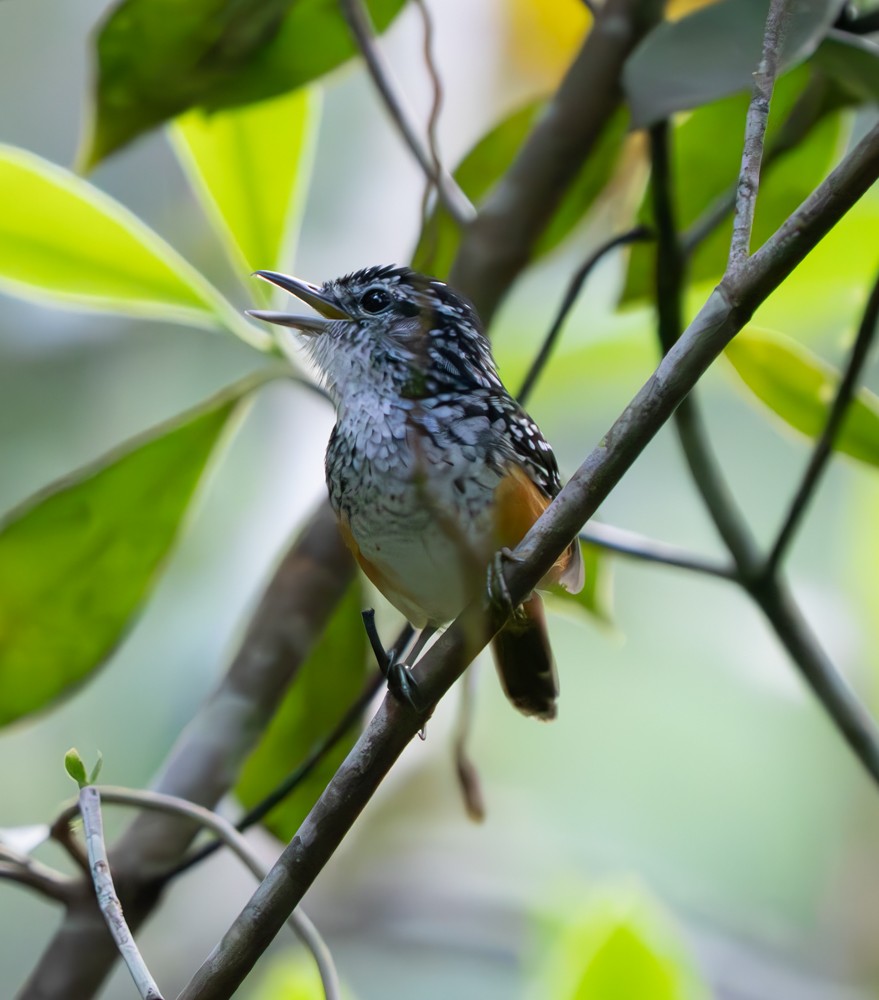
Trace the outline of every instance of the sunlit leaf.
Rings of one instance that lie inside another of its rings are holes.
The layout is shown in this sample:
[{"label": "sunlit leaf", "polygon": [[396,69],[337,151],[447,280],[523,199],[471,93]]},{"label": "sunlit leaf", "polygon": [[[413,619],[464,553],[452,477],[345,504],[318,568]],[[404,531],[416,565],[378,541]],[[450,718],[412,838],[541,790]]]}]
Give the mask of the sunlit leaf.
[{"label": "sunlit leaf", "polygon": [[[252,992],[248,992],[248,1000],[325,1000],[325,993],[314,959],[300,950],[270,962],[267,972],[256,974],[257,982]],[[342,1000],[354,1000],[354,995],[343,982],[341,992]]]},{"label": "sunlit leaf", "polygon": [[[240,105],[278,95],[318,78],[355,54],[355,47],[336,0],[201,0],[123,0],[111,10],[96,36],[96,91],[90,125],[82,145],[80,161],[87,169],[150,128],[193,107],[212,109]],[[405,4],[405,0],[371,0],[367,3],[377,30],[382,31]]]},{"label": "sunlit leaf", "polygon": [[[57,302],[90,309],[176,320],[206,327],[232,326],[238,334],[242,326],[229,303],[189,264],[144,223],[117,202],[78,176],[33,154],[14,147],[0,146],[0,189],[3,193],[3,208],[0,212],[0,287],[11,294],[39,301]],[[262,347],[271,342],[265,334],[255,330],[250,341]]]},{"label": "sunlit leaf", "polygon": [[[619,111],[605,127],[588,160],[562,200],[535,249],[535,256],[540,256],[558,245],[584,216],[613,175],[627,130],[627,118]],[[530,103],[510,115],[485,135],[468,153],[454,172],[457,183],[474,204],[479,205],[497,181],[509,167],[545,105],[542,101]],[[413,255],[413,267],[439,277],[447,276],[460,242],[460,233],[456,224],[441,206],[434,211],[424,227]]]},{"label": "sunlit leaf", "polygon": [[[664,22],[647,35],[626,63],[624,83],[635,127],[646,127],[678,111],[695,108],[739,91],[751,89],[754,72],[759,62],[769,0],[722,0],[674,22]],[[842,5],[842,0],[799,0],[793,6],[781,51],[781,66],[786,69],[807,58],[815,49],[834,21]]]},{"label": "sunlit leaf", "polygon": [[[748,95],[736,95],[697,110],[675,125],[672,135],[672,173],[677,180],[674,193],[677,226],[683,233],[733,187],[738,175]],[[753,250],[762,245],[814,189],[831,169],[846,125],[838,112],[820,119],[797,146],[782,155],[762,174],[751,245]],[[717,280],[722,275],[728,256],[732,225],[731,213],[695,249],[688,263],[688,277],[691,282]],[[804,67],[782,77],[776,86],[767,136],[767,149],[771,149],[810,76]],[[649,244],[632,245],[622,301],[629,302],[652,294],[655,247]],[[646,193],[639,212],[639,219],[649,222],[652,217],[650,192]]]},{"label": "sunlit leaf", "polygon": [[815,52],[812,62],[860,100],[879,104],[879,45],[869,39],[832,29]]},{"label": "sunlit leaf", "polygon": [[248,378],[191,411],[153,429],[109,455],[48,487],[12,511],[0,524],[0,725],[42,709],[83,682],[104,662],[122,638],[148,594],[181,529],[190,502],[217,443],[246,396],[270,375],[262,374]]},{"label": "sunlit leaf", "polygon": [[[835,395],[840,376],[837,370],[794,340],[781,334],[749,326],[736,337],[726,350],[726,355],[741,378],[754,395],[790,426],[812,438],[819,437],[826,423],[830,405]],[[879,467],[879,397],[862,387],[853,398],[834,444],[835,449],[868,464]]]},{"label": "sunlit leaf", "polygon": [[[246,808],[253,807],[279,784],[335,726],[343,714],[361,693],[366,681],[366,637],[361,617],[361,587],[356,581],[339,604],[320,639],[296,676],[257,747],[246,761],[235,789],[237,796]],[[284,842],[291,839],[359,735],[352,729],[290,795],[270,813],[264,822],[269,829]]]},{"label": "sunlit leaf", "polygon": [[302,89],[283,96],[237,108],[209,113],[194,109],[175,122],[172,132],[181,161],[218,232],[237,271],[244,273],[263,268],[281,270],[285,255],[291,254],[294,235],[300,222],[311,169],[319,103],[317,93]]},{"label": "sunlit leaf", "polygon": [[708,1000],[709,995],[683,945],[671,920],[642,889],[629,885],[604,890],[594,894],[580,913],[557,936],[554,952],[540,979],[540,996],[561,1000],[685,1000]]},{"label": "sunlit leaf", "polygon": [[583,589],[578,594],[572,594],[560,587],[554,587],[551,592],[552,600],[561,610],[575,609],[580,613],[604,624],[613,624],[613,563],[606,550],[594,545],[580,542],[585,572],[585,581]]}]

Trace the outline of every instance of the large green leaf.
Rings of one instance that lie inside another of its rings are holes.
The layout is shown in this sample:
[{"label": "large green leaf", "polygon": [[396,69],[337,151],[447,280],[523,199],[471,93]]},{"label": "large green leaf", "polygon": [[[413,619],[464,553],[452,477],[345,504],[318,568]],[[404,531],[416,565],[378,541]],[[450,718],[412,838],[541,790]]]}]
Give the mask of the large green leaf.
[{"label": "large green leaf", "polygon": [[542,976],[540,996],[559,1000],[707,1000],[708,994],[670,919],[644,891],[633,885],[604,888],[590,897],[582,911],[567,924],[556,937],[554,952]]},{"label": "large green leaf", "polygon": [[[677,180],[674,196],[678,226],[683,232],[735,184],[740,166],[743,130],[748,103],[748,95],[736,95],[700,108],[675,125],[672,138],[673,175]],[[799,144],[778,158],[762,175],[752,238],[752,249],[756,249],[777,229],[812,191],[832,167],[845,125],[840,114],[830,114],[811,128]],[[696,249],[689,261],[688,276],[691,282],[718,280],[724,270],[728,255],[732,227],[731,214]],[[804,66],[778,80],[767,135],[767,149],[771,149],[809,79],[809,72]],[[655,247],[648,244],[632,245],[622,300],[633,301],[652,294]],[[648,191],[638,212],[642,222],[651,220],[650,196]]]},{"label": "large green leaf", "polygon": [[869,39],[832,29],[813,55],[812,62],[841,85],[858,100],[879,103],[879,45]]},{"label": "large green leaf", "polygon": [[[604,130],[591,155],[564,197],[535,249],[535,256],[540,256],[558,245],[584,216],[611,178],[626,135],[627,118],[621,111],[613,117]],[[489,131],[468,153],[454,172],[455,179],[474,204],[479,204],[510,165],[536,120],[545,108],[545,101],[537,101],[517,110]],[[459,227],[443,208],[439,207],[432,214],[424,227],[413,255],[413,268],[441,277],[447,276],[460,242]]]},{"label": "large green leaf", "polygon": [[145,600],[180,531],[188,507],[212,453],[243,399],[269,375],[247,378],[197,408],[154,429],[119,450],[57,482],[16,508],[0,524],[0,726],[44,708],[86,680],[110,655]]},{"label": "large green leaf", "polygon": [[[794,340],[781,334],[750,326],[738,334],[726,350],[726,355],[741,378],[754,395],[790,426],[812,438],[817,438],[823,431],[839,381],[839,374],[837,370]],[[870,465],[879,467],[879,397],[863,387],[853,397],[834,444],[835,449]]]},{"label": "large green leaf", "polygon": [[226,326],[256,346],[265,347],[273,341],[263,332],[251,327],[203,277],[152,230],[119,203],[73,173],[21,149],[0,145],[0,189],[3,193],[3,207],[0,213],[0,288],[12,294],[40,301],[59,302],[84,308],[174,320],[207,327]]},{"label": "large green leaf", "polygon": [[236,270],[244,273],[262,268],[281,270],[286,255],[292,253],[293,238],[300,222],[311,169],[319,105],[318,92],[301,89],[282,96],[242,107],[209,113],[195,109],[176,121],[172,132],[181,162],[218,232]]},{"label": "large green leaf", "polygon": [[[324,634],[302,666],[258,745],[246,761],[235,789],[237,796],[246,808],[251,808],[273,791],[333,728],[342,715],[361,693],[366,681],[366,637],[361,618],[362,592],[359,582],[354,582],[326,626]],[[290,840],[356,740],[357,734],[353,732],[338,743],[300,785],[270,813],[264,822],[269,829],[284,842]]]},{"label": "large green leaf", "polygon": [[[695,108],[736,92],[751,89],[754,73],[760,58],[769,0],[721,0],[674,22],[664,22],[647,35],[626,63],[624,83],[635,127],[646,127],[678,111]],[[798,0],[792,9],[782,48],[781,67],[787,68],[807,58],[815,49],[835,20],[844,0]]]},{"label": "large green leaf", "polygon": [[[355,46],[335,0],[189,0],[123,0],[110,11],[96,39],[96,91],[90,125],[81,147],[80,161],[88,168],[147,130],[193,107],[218,108],[239,105],[281,94],[319,77],[354,55]],[[369,0],[368,6],[377,30],[384,31],[406,0]],[[274,143],[278,136],[268,136],[263,141]]]}]

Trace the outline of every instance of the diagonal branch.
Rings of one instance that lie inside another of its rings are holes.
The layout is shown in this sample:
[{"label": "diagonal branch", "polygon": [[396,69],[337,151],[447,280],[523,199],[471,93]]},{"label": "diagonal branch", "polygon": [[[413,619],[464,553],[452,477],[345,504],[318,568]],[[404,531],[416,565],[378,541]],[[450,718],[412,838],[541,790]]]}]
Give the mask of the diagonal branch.
[{"label": "diagonal branch", "polygon": [[[772,292],[879,176],[879,128],[875,127],[762,249],[735,274],[726,276],[658,368],[516,550],[517,559],[509,564],[506,579],[513,605],[523,599],[538,583],[711,364],[765,298]],[[232,995],[348,831],[390,768],[423,723],[421,716],[388,696],[280,859],[214,951],[181,994],[179,1000],[212,1000]],[[414,674],[427,703],[441,698],[503,622],[492,614],[488,623],[483,608],[470,605],[416,666]],[[869,717],[845,688],[843,693],[867,736],[876,737]],[[866,763],[879,781],[879,753]]]},{"label": "diagonal branch", "polygon": [[630,52],[661,15],[661,0],[608,0],[602,6],[581,49],[563,81],[512,164],[481,207],[477,217],[464,232],[459,252],[449,277],[450,283],[469,297],[487,326],[504,294],[527,263],[533,247],[558,204],[622,100],[620,83],[622,68]]},{"label": "diagonal branch", "polygon": [[453,219],[460,225],[464,225],[474,217],[475,209],[449,172],[442,167],[433,148],[425,142],[393,79],[393,74],[378,46],[368,12],[361,0],[340,0],[341,9],[351,32],[364,58],[367,68],[391,118],[404,141],[419,164],[429,182],[436,186],[438,196]]}]

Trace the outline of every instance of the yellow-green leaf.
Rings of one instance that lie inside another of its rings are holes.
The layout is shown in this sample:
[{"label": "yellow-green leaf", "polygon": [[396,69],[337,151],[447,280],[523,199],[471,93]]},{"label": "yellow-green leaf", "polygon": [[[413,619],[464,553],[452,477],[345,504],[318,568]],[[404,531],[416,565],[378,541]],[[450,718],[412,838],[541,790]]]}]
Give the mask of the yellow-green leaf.
[{"label": "yellow-green leaf", "polygon": [[0,189],[3,193],[3,208],[0,214],[0,288],[16,296],[95,310],[140,315],[209,327],[228,326],[258,346],[268,346],[272,340],[263,332],[241,333],[251,327],[238,318],[230,304],[201,275],[151,229],[119,203],[73,173],[22,149],[0,145]]},{"label": "yellow-green leaf", "polygon": [[199,110],[191,111],[173,123],[172,134],[181,162],[220,237],[235,269],[243,273],[261,269],[284,270],[285,258],[293,253],[293,241],[301,219],[313,157],[313,149],[319,110],[318,92],[303,89],[266,101],[210,113]]},{"label": "yellow-green leaf", "polygon": [[13,510],[0,525],[0,726],[41,709],[86,680],[110,655],[146,598],[179,533],[190,502],[218,441],[247,394],[269,376],[261,374],[244,380],[191,411],[153,429],[113,453],[55,483]]},{"label": "yellow-green leaf", "polygon": [[[338,606],[320,639],[295,678],[260,742],[245,763],[234,791],[246,809],[255,806],[283,781],[333,728],[361,693],[366,681],[366,637],[361,618],[362,596],[360,584],[355,582]],[[284,842],[291,838],[354,743],[357,733],[353,731],[335,746],[303,782],[266,817],[265,825]]]},{"label": "yellow-green leaf", "polygon": [[[790,426],[811,438],[817,438],[823,431],[840,378],[839,373],[835,368],[791,338],[778,333],[749,326],[736,337],[726,350],[726,355],[740,377],[755,396]],[[879,397],[863,387],[853,397],[834,444],[834,449],[868,464],[879,467]]]},{"label": "yellow-green leaf", "polygon": [[680,1000],[708,1000],[709,995],[683,945],[671,920],[644,891],[633,885],[606,888],[592,895],[583,909],[558,933],[552,955],[542,972],[539,995],[557,1000]]}]

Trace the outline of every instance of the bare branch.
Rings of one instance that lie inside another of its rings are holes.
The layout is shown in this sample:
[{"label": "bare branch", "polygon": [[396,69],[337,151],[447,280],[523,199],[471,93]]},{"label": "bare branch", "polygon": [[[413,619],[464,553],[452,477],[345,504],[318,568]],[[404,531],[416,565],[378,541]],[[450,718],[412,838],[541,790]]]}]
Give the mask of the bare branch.
[{"label": "bare branch", "polygon": [[532,248],[602,132],[621,102],[620,78],[624,62],[637,43],[660,16],[662,4],[657,0],[608,0],[602,6],[579,54],[513,163],[481,207],[477,218],[464,232],[460,249],[448,280],[472,300],[487,326],[501,299],[530,258]]},{"label": "bare branch", "polygon": [[65,904],[70,903],[75,893],[75,881],[30,857],[25,856],[7,860],[10,856],[5,850],[3,854],[4,860],[0,860],[0,879],[16,883],[33,890],[48,899]]},{"label": "bare branch", "polygon": [[867,360],[879,324],[879,276],[877,276],[863,315],[852,351],[829,412],[826,424],[815,446],[809,463],[780,530],[764,569],[766,575],[771,576],[776,573],[813,496],[819,480],[826,467]]},{"label": "bare branch", "polygon": [[485,804],[478,772],[469,752],[468,745],[473,726],[476,677],[475,667],[471,666],[465,673],[461,684],[459,706],[453,741],[453,750],[456,772],[468,817],[475,822],[482,822],[485,818]]},{"label": "bare branch", "polygon": [[392,72],[378,47],[368,13],[361,0],[340,0],[341,9],[351,32],[364,58],[368,70],[397,129],[430,182],[435,185],[440,199],[452,218],[461,226],[467,223],[475,216],[475,209],[452,176],[435,162],[435,150],[425,143],[394,81]]},{"label": "bare branch", "polygon": [[[714,360],[759,305],[879,176],[879,125],[866,136],[779,231],[737,274],[727,276],[631,403],[521,543],[507,569],[506,580],[513,603],[520,601],[534,588]],[[180,1000],[207,1000],[230,997],[346,834],[392,765],[422,724],[421,716],[389,695],[277,863],[222,940],[181,995]],[[487,624],[484,608],[470,605],[413,668],[424,700],[434,704],[448,689],[504,621],[492,616]],[[857,751],[875,779],[879,780],[879,747],[870,718],[844,686],[835,694],[860,728],[848,734],[851,743],[862,735],[869,741]],[[780,625],[786,609],[781,602],[774,612]]]},{"label": "bare branch", "polygon": [[99,906],[115,943],[143,1000],[163,1000],[160,991],[140,953],[126,922],[121,905],[115,890],[104,841],[99,790],[90,784],[80,789],[78,808],[82,817],[92,877]]},{"label": "bare branch", "polygon": [[761,59],[754,76],[754,86],[746,122],[745,137],[738,185],[728,268],[732,270],[739,267],[748,258],[757,197],[764,141],[772,94],[778,67],[780,51],[792,7],[790,0],[770,0],[764,35]]},{"label": "bare branch", "polygon": [[594,268],[606,254],[616,248],[633,242],[646,240],[652,238],[652,233],[645,226],[638,226],[610,240],[596,250],[577,271],[569,284],[558,312],[529,370],[517,395],[518,402],[524,404],[545,367],[567,317],[579,296],[583,286]]},{"label": "bare branch", "polygon": [[678,547],[652,539],[638,533],[619,528],[593,519],[578,535],[583,542],[598,546],[609,551],[644,561],[688,570],[735,582],[739,579],[736,567],[717,563]]}]

